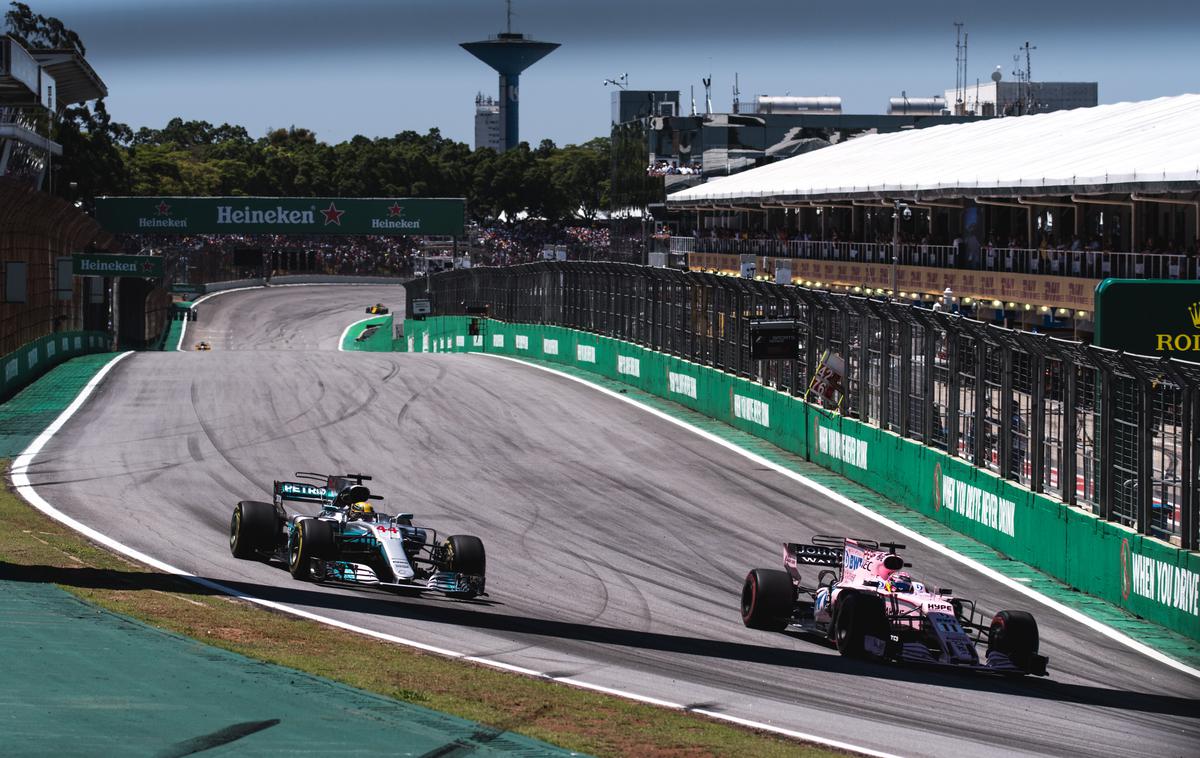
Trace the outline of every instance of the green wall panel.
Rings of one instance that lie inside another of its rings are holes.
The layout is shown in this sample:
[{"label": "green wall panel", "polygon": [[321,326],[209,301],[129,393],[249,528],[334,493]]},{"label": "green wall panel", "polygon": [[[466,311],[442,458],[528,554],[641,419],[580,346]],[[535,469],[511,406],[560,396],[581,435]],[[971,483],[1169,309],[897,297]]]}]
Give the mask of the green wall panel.
[{"label": "green wall panel", "polygon": [[107,336],[101,332],[60,332],[39,338],[0,358],[0,400],[4,400],[52,368],[71,358],[91,353],[108,351],[110,346]]}]

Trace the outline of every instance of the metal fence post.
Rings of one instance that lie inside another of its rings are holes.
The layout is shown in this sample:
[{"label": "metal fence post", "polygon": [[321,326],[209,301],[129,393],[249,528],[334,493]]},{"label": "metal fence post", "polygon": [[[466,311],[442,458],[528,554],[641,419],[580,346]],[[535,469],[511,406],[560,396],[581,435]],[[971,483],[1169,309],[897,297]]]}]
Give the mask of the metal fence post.
[{"label": "metal fence post", "polygon": [[1001,354],[1000,366],[1010,369],[1001,371],[1001,393],[999,413],[999,444],[998,457],[1001,478],[1006,479],[1020,478],[1013,476],[1012,465],[1013,423],[1012,372],[1011,368],[1013,364],[1011,347],[1006,344],[1000,346]]},{"label": "metal fence post", "polygon": [[[1100,460],[1112,462],[1113,453],[1113,419],[1114,413],[1113,390],[1113,374],[1106,367],[1100,366],[1101,382],[1099,432]],[[1100,474],[1098,501],[1101,519],[1112,520],[1114,494],[1113,490],[1114,474],[1113,465],[1100,466]]]},{"label": "metal fence post", "polygon": [[945,317],[947,350],[947,390],[946,453],[951,456],[958,456],[959,422],[960,398],[961,389],[959,373],[959,332],[951,326],[952,322],[951,317]]},{"label": "metal fence post", "polygon": [[1063,445],[1059,470],[1060,497],[1066,504],[1077,505],[1077,457],[1078,443],[1076,437],[1076,431],[1078,422],[1077,403],[1078,405],[1077,386],[1078,367],[1074,359],[1064,359],[1064,396]]}]

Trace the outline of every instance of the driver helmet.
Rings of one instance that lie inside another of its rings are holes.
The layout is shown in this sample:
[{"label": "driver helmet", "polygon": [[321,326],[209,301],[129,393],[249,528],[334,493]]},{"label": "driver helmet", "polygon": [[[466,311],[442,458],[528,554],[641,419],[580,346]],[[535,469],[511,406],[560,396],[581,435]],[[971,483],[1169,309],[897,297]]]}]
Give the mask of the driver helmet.
[{"label": "driver helmet", "polygon": [[349,509],[348,520],[374,521],[375,517],[375,512],[373,507],[369,502],[361,501],[352,504]]},{"label": "driver helmet", "polygon": [[893,592],[908,593],[913,591],[913,583],[910,575],[903,572],[897,572],[887,579],[884,584],[884,589],[889,592]]}]

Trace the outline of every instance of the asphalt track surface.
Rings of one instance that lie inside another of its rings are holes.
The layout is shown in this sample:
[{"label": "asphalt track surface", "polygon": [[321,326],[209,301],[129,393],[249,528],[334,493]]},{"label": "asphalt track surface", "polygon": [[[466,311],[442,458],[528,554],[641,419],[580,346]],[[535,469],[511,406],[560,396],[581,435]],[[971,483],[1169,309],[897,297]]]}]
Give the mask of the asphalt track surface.
[{"label": "asphalt track surface", "polygon": [[[372,302],[403,310],[400,287],[272,287],[226,294],[204,302],[184,341],[209,340],[212,352],[139,353],[118,364],[86,404],[36,458],[29,474],[41,497],[94,529],[168,563],[260,597],[386,633],[525,668],[904,755],[1195,755],[1200,752],[1200,681],[1138,654],[918,544],[906,551],[916,577],[976,599],[982,610],[1029,609],[1037,616],[1052,678],[1009,679],[848,660],[809,640],[743,628],[737,611],[741,582],[750,566],[778,567],[781,540],[804,540],[816,533],[892,538],[882,526],[767,469],[759,469],[710,441],[585,386],[517,363],[470,355],[336,352],[339,335]],[[447,533],[476,533],[487,543],[489,598],[476,601],[406,597],[296,582],[282,567],[233,559],[226,542],[231,509],[238,499],[269,499],[272,479],[288,478],[294,470],[368,472],[388,511],[415,511],[418,522]]]}]

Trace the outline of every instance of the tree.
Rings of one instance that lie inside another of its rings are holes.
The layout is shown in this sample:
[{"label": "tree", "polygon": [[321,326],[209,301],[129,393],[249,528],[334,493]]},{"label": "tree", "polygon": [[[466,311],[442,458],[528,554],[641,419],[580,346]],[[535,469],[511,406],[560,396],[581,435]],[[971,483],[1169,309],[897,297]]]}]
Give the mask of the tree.
[{"label": "tree", "polygon": [[33,13],[27,4],[20,2],[10,2],[10,10],[4,15],[9,34],[18,39],[28,49],[69,49],[82,56],[86,56],[86,50],[79,36],[73,31],[67,28],[62,21],[56,18]]}]

